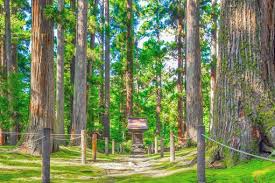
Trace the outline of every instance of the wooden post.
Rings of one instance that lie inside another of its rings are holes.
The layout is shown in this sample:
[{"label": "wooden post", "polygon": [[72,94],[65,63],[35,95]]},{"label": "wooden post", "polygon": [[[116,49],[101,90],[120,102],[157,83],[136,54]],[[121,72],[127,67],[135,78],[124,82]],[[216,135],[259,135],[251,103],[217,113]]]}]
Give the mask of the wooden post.
[{"label": "wooden post", "polygon": [[164,140],[162,136],[161,138],[161,142],[160,143],[161,146],[160,155],[162,159],[164,156]]},{"label": "wooden post", "polygon": [[205,129],[203,125],[199,125],[197,128],[197,161],[197,174],[198,182],[200,183],[204,183],[206,182],[205,173],[205,140],[202,134],[205,134]]},{"label": "wooden post", "polygon": [[109,141],[108,143],[108,137],[105,137],[105,154],[107,155],[109,153],[109,149],[108,145]]},{"label": "wooden post", "polygon": [[1,127],[0,129],[0,145],[4,145],[5,143],[5,136],[2,131],[3,131]]},{"label": "wooden post", "polygon": [[158,152],[158,140],[156,135],[155,137],[155,154],[159,153]]},{"label": "wooden post", "polygon": [[92,138],[92,155],[93,159],[92,157],[93,161],[96,161],[97,145],[97,134],[95,133],[93,133]]},{"label": "wooden post", "polygon": [[174,137],[172,129],[170,132],[170,162],[174,162],[175,160],[175,148]]},{"label": "wooden post", "polygon": [[119,152],[122,153],[122,144],[119,144]]},{"label": "wooden post", "polygon": [[112,154],[115,154],[115,142],[113,138],[112,143]]},{"label": "wooden post", "polygon": [[51,129],[49,128],[44,128],[43,130],[42,147],[42,183],[49,183],[50,181],[50,150],[51,152],[50,133]]},{"label": "wooden post", "polygon": [[85,130],[81,130],[81,160],[82,164],[86,164],[86,135]]}]

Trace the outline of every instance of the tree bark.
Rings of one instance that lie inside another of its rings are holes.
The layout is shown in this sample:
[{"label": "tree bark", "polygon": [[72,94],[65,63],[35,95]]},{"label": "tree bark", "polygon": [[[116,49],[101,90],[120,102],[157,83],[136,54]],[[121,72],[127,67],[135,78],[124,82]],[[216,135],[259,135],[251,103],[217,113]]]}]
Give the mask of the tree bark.
[{"label": "tree bark", "polygon": [[[64,134],[64,29],[62,24],[64,23],[60,22],[59,22],[57,26],[57,58],[56,87],[56,126],[54,129],[54,133],[60,134]],[[58,0],[58,10],[60,14],[60,16],[63,11],[64,7],[64,0]],[[65,141],[59,141],[61,140],[57,141],[58,144],[65,144]],[[60,136],[61,139],[64,139],[64,136]]]},{"label": "tree bark", "polygon": [[133,36],[133,21],[132,4],[132,0],[127,0],[127,56],[126,75],[126,114],[127,118],[132,116],[133,112],[133,86],[134,88],[133,81],[133,43],[134,45]]},{"label": "tree bark", "polygon": [[100,38],[101,36],[101,60],[100,75],[101,81],[99,87],[99,106],[100,110],[99,115],[100,121],[104,127],[104,124],[104,90],[104,54],[105,56],[104,51],[105,38],[104,19],[104,0],[102,0],[101,5],[101,12],[100,12],[102,28]]},{"label": "tree bark", "polygon": [[105,96],[104,115],[104,137],[108,137],[110,140],[110,121],[109,117],[110,99],[110,36],[109,15],[109,0],[105,0]]},{"label": "tree bark", "polygon": [[178,136],[180,143],[180,144],[184,144],[184,133],[186,133],[186,125],[184,121],[184,113],[183,108],[184,104],[183,93],[183,77],[184,73],[183,62],[183,37],[184,35],[183,30],[183,7],[181,0],[179,0],[178,3],[178,12],[177,21],[178,30],[177,41],[178,61],[177,76],[178,74],[177,81],[178,103],[177,109],[178,115],[177,122],[178,120]]},{"label": "tree bark", "polygon": [[41,137],[43,128],[52,128],[55,120],[54,109],[54,72],[53,49],[53,21],[49,19],[45,16],[44,11],[46,7],[52,5],[52,0],[32,0],[32,53],[31,76],[31,92],[30,115],[30,122],[28,130],[31,134],[26,136],[23,144],[22,145],[22,149],[32,154],[41,154],[41,140],[35,141]]},{"label": "tree bark", "polygon": [[196,142],[197,138],[197,125],[203,124],[202,115],[202,102],[201,79],[201,64],[200,52],[199,29],[199,0],[187,0],[187,38],[186,61],[186,80],[187,78],[186,87],[186,98],[187,102],[186,106],[187,118],[187,127],[189,136],[192,140],[192,141]]},{"label": "tree bark", "polygon": [[[74,87],[74,83],[75,67],[75,51],[74,49],[73,54],[70,64],[70,82],[73,89]],[[70,95],[70,121],[69,134],[70,132],[72,127],[73,119],[73,92],[71,92]],[[70,0],[70,7],[74,14],[76,11],[76,0]],[[77,28],[73,27],[72,31],[74,35],[74,37],[72,41],[72,43],[75,47],[76,43],[76,29]]]},{"label": "tree bark", "polygon": [[[273,0],[260,1],[252,0],[244,0],[240,1],[228,0],[221,3],[221,16],[219,38],[219,51],[217,63],[217,81],[214,105],[214,117],[212,134],[215,138],[232,147],[238,149],[251,153],[259,153],[264,145],[271,146],[268,131],[272,128],[272,124],[267,121],[274,119],[275,115],[271,108],[274,106],[274,85],[275,72],[274,43],[274,25],[275,19],[274,14],[275,12]],[[233,152],[227,153],[220,148],[213,155],[215,159],[222,157],[226,157],[234,161],[248,158],[248,156]]]},{"label": "tree bark", "polygon": [[[76,55],[74,85],[74,89],[73,112],[73,120],[71,132],[72,135],[71,138],[75,138],[75,134],[80,134],[82,129],[83,131],[86,127],[86,122],[87,118],[86,113],[86,100],[87,78],[87,24],[87,0],[78,0],[78,4],[77,25],[76,48]],[[71,140],[71,143],[75,145],[79,145],[81,140]]]},{"label": "tree bark", "polygon": [[210,78],[210,120],[209,129],[211,132],[213,125],[213,119],[214,101],[214,95],[216,83],[216,71],[217,53],[217,19],[218,17],[216,11],[217,4],[217,0],[212,0],[212,13],[211,15],[212,19],[211,38],[211,59]]}]

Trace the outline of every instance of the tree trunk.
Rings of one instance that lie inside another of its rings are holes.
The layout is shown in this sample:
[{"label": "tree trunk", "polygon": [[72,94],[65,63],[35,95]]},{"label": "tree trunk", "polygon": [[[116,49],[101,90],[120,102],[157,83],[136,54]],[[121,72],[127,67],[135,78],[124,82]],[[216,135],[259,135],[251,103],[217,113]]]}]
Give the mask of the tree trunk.
[{"label": "tree trunk", "polygon": [[[73,54],[70,64],[70,82],[73,89],[74,87],[74,83],[75,67],[75,51],[74,49]],[[70,132],[72,127],[73,117],[73,92],[71,92],[70,95],[70,121],[69,134]],[[76,10],[76,0],[70,0],[70,7],[71,9],[75,14]],[[72,31],[74,35],[74,37],[72,41],[72,43],[75,47],[76,41],[76,29],[77,28],[73,27]]]},{"label": "tree trunk", "polygon": [[108,137],[110,140],[110,121],[109,117],[110,97],[110,38],[109,13],[109,0],[105,0],[105,96],[104,115],[104,137]]},{"label": "tree trunk", "polygon": [[[241,0],[243,1],[228,0],[221,3],[221,17],[219,39],[219,53],[217,63],[217,83],[215,95],[214,110],[214,117],[212,134],[215,138],[232,147],[238,149],[251,153],[257,153],[262,150],[263,145],[272,146],[268,133],[275,124],[267,121],[274,121],[275,114],[272,111],[272,106],[274,106],[275,82],[274,83],[275,73],[274,42],[274,35],[275,9],[273,0],[260,1],[252,0]],[[215,158],[224,157],[235,160],[248,158],[246,156],[238,153],[225,153],[220,148],[214,155]]]},{"label": "tree trunk", "polygon": [[33,0],[32,3],[32,53],[31,76],[31,93],[30,116],[30,124],[28,130],[32,134],[25,136],[25,141],[22,145],[22,149],[32,154],[36,154],[41,153],[41,140],[36,140],[41,137],[43,128],[52,128],[55,120],[54,109],[54,72],[53,49],[53,22],[45,16],[44,11],[46,7],[52,5],[52,0]]},{"label": "tree trunk", "polygon": [[182,54],[183,46],[183,40],[182,40],[184,35],[183,34],[183,6],[181,1],[179,1],[178,10],[178,17],[177,15],[178,20],[176,21],[178,21],[177,25],[178,25],[177,45],[178,57],[178,65],[177,72],[178,76],[177,81],[178,103],[178,108],[177,106],[178,114],[178,119],[177,117],[178,123],[178,137],[181,145],[182,144],[184,143],[184,134],[186,131],[186,125],[184,122],[184,113],[183,108],[184,104],[183,93],[183,76],[184,72],[183,63],[183,52]]},{"label": "tree trunk", "polygon": [[192,141],[196,142],[197,138],[197,125],[203,125],[202,114],[203,110],[202,109],[202,102],[201,79],[201,65],[200,52],[199,29],[199,0],[187,0],[187,38],[186,61],[186,80],[187,78],[186,85],[186,97],[187,103],[186,107],[187,119],[187,127],[189,136],[192,140]]},{"label": "tree trunk", "polygon": [[[56,125],[54,129],[54,133],[60,134],[64,134],[64,29],[62,24],[64,23],[60,22],[59,22],[57,26],[57,58],[56,87]],[[64,8],[64,0],[58,0],[58,10],[60,14],[61,14]],[[58,144],[65,144],[65,141],[59,141],[61,140],[57,141]],[[64,136],[58,136],[62,139],[64,139]]]},{"label": "tree trunk", "polygon": [[[14,95],[16,95],[13,91],[17,90],[16,89],[15,86],[11,83],[10,83],[9,88],[10,92],[9,93],[10,101],[9,105],[10,111],[10,118],[11,122],[10,131],[14,134],[10,134],[10,144],[12,145],[16,145],[18,140],[18,135],[19,123],[17,113],[16,103]],[[11,70],[7,72],[10,74],[10,77],[15,77],[15,75],[17,72],[17,46],[15,43],[11,45],[11,54],[12,52],[11,59],[11,66],[10,68]],[[10,82],[13,82],[12,79]],[[13,78],[8,78],[11,79]]]},{"label": "tree trunk", "polygon": [[210,80],[210,121],[209,128],[210,132],[212,129],[213,123],[213,119],[214,101],[214,95],[216,83],[216,70],[217,52],[217,18],[218,18],[216,13],[217,1],[218,0],[212,0],[212,19],[211,38],[211,57]]},{"label": "tree trunk", "polygon": [[[4,77],[6,68],[5,59],[5,51],[4,38],[5,40],[4,35],[0,35],[0,65],[0,83],[1,85],[3,81],[4,83]],[[0,128],[0,145],[4,145],[5,141],[5,135],[3,133],[4,130],[1,125]],[[3,92],[4,94],[3,88],[0,88],[0,97],[3,97]],[[3,9],[4,9],[1,5],[0,7],[0,15],[3,16]],[[0,110],[0,115],[4,115],[2,113],[5,111]]]},{"label": "tree trunk", "polygon": [[102,28],[100,38],[101,36],[101,60],[100,75],[101,81],[99,87],[99,106],[100,110],[99,115],[100,121],[104,127],[104,124],[104,90],[104,54],[105,56],[104,51],[105,36],[104,31],[104,0],[102,0],[101,5],[101,12],[100,12]]},{"label": "tree trunk", "polygon": [[75,145],[80,145],[80,140],[72,140],[76,138],[75,134],[80,134],[82,129],[83,131],[86,127],[86,102],[87,76],[86,78],[87,72],[87,47],[86,49],[87,43],[87,0],[78,0],[78,4],[77,25],[76,48],[76,55],[74,85],[74,89],[73,112],[73,120],[71,132],[72,136],[71,137],[71,143]]},{"label": "tree trunk", "polygon": [[132,4],[132,0],[127,0],[127,56],[126,75],[126,115],[127,117],[131,117],[133,113],[133,70],[133,43],[134,45],[133,38],[133,21]]}]

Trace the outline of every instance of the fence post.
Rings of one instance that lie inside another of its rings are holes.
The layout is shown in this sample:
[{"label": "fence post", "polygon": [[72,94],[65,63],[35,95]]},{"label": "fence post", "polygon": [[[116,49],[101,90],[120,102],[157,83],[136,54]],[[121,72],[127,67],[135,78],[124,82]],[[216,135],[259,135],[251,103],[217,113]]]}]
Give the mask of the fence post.
[{"label": "fence post", "polygon": [[108,145],[109,141],[108,143],[108,137],[105,137],[105,154],[107,155],[109,153],[109,149]]},{"label": "fence post", "polygon": [[161,145],[160,143],[161,147],[161,150],[160,155],[162,159],[164,156],[164,141],[162,136],[161,138],[161,143],[160,141]]},{"label": "fence post", "polygon": [[170,162],[174,162],[175,160],[175,144],[174,141],[175,143],[174,138],[173,132],[171,129],[170,131]]},{"label": "fence post", "polygon": [[49,183],[50,181],[50,150],[51,152],[50,145],[50,133],[51,129],[49,128],[43,128],[42,149],[42,183]]},{"label": "fence post", "polygon": [[86,164],[86,135],[85,130],[81,130],[81,160],[82,164]]},{"label": "fence post", "polygon": [[96,161],[96,157],[97,147],[97,133],[93,133],[92,138],[92,153],[93,161]]},{"label": "fence post", "polygon": [[198,182],[200,183],[204,183],[206,182],[205,173],[205,140],[202,134],[205,134],[205,129],[203,125],[198,125],[197,130],[197,155],[197,174]]},{"label": "fence post", "polygon": [[112,143],[112,154],[115,154],[115,142],[113,138]]},{"label": "fence post", "polygon": [[159,153],[158,152],[158,140],[156,135],[155,138],[155,147],[154,145],[155,150],[155,154]]}]

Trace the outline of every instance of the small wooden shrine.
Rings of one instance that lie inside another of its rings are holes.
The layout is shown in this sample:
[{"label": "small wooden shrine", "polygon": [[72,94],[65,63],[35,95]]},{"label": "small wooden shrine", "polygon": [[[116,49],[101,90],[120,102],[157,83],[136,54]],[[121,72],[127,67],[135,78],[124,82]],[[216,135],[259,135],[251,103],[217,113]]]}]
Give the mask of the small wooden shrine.
[{"label": "small wooden shrine", "polygon": [[143,118],[128,118],[128,129],[132,136],[132,153],[135,154],[144,154],[145,152],[143,141],[143,136],[145,131],[149,129],[148,128],[147,119]]}]

